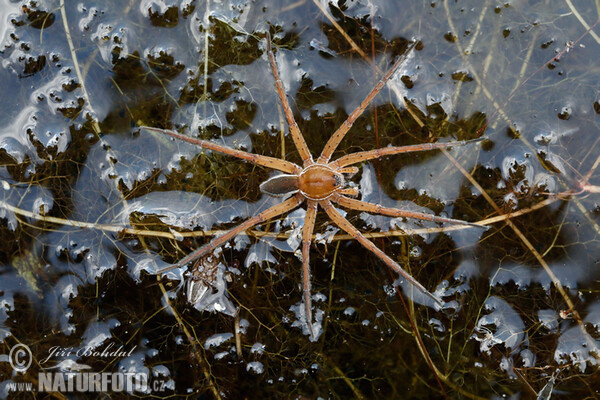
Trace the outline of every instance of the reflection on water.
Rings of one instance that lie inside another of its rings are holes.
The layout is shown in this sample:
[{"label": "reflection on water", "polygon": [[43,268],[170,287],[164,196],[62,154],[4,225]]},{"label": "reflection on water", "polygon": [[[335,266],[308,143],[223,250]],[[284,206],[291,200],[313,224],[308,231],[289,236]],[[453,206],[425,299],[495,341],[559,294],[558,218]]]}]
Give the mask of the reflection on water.
[{"label": "reflection on water", "polygon": [[[4,85],[0,103],[0,346],[4,355],[18,342],[29,344],[38,364],[24,375],[15,374],[8,363],[0,363],[0,393],[6,398],[11,382],[31,381],[40,368],[144,373],[167,384],[159,396],[184,395],[235,398],[251,390],[264,396],[331,397],[415,397],[482,398],[592,398],[597,391],[600,337],[598,189],[598,38],[592,33],[582,36],[600,14],[591,4],[469,1],[458,2],[374,1],[305,2],[282,5],[274,1],[197,2],[137,1],[66,4],[64,17],[56,1],[6,3],[0,16],[0,80]],[[345,237],[321,214],[317,219],[316,242],[311,251],[314,325],[312,341],[305,323],[301,287],[300,233],[306,212],[301,209],[236,237],[213,254],[214,264],[172,271],[159,281],[156,273],[215,236],[282,200],[262,195],[258,188],[273,172],[138,128],[143,125],[170,128],[233,148],[300,162],[285,123],[266,56],[265,31],[271,31],[281,77],[298,124],[313,154],[318,154],[330,134],[346,119],[411,40],[419,41],[415,51],[348,134],[333,157],[379,147],[486,137],[484,142],[444,151],[403,154],[364,164],[350,181],[361,189],[362,200],[470,221],[496,218],[488,232],[472,229],[406,236],[396,232],[439,225],[350,211],[347,216],[363,233],[386,233],[374,242],[448,303],[442,311],[421,304],[405,305],[413,289],[389,274],[375,256]],[[114,359],[50,351],[59,347],[105,349],[110,345],[130,353]]]}]

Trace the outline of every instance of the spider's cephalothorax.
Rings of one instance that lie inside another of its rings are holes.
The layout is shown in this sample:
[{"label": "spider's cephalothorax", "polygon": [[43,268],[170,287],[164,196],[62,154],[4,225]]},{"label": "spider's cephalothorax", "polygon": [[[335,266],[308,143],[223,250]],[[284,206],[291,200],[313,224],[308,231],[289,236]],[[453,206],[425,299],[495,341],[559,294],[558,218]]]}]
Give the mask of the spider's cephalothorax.
[{"label": "spider's cephalothorax", "polygon": [[323,200],[327,199],[344,187],[344,179],[341,173],[335,171],[327,165],[317,164],[313,164],[303,170],[299,176],[299,192],[305,197],[310,200]]},{"label": "spider's cephalothorax", "polygon": [[[447,148],[473,142],[449,143],[427,143],[398,147],[394,146],[348,154],[332,161],[331,157],[348,131],[406,58],[402,56],[375,86],[359,106],[333,134],[329,139],[318,159],[315,162],[295,121],[282,84],[271,47],[270,37],[267,33],[267,51],[275,81],[276,88],[284,110],[291,136],[302,160],[302,166],[284,160],[234,149],[208,141],[196,139],[171,131],[156,128],[144,127],[146,129],[167,134],[175,138],[258,165],[278,170],[283,173],[272,178],[260,185],[261,191],[272,196],[292,195],[289,198],[245,221],[186,256],[177,263],[157,272],[162,273],[181,267],[211,252],[240,233],[256,225],[288,212],[306,202],[306,214],[302,234],[302,287],[304,298],[306,322],[313,338],[315,337],[312,323],[311,290],[309,267],[309,256],[316,215],[318,207],[322,208],[335,224],[359,242],[420,291],[432,299],[439,305],[443,304],[442,300],[431,293],[409,274],[395,261],[376,246],[357,229],[334,207],[333,203],[349,209],[393,217],[413,218],[435,222],[468,225],[482,227],[476,224],[426,213],[413,212],[366,202],[353,198],[358,195],[358,188],[345,186],[344,174],[353,174],[359,169],[352,165],[386,156],[409,152]],[[408,54],[414,49],[414,44],[404,53]]]}]

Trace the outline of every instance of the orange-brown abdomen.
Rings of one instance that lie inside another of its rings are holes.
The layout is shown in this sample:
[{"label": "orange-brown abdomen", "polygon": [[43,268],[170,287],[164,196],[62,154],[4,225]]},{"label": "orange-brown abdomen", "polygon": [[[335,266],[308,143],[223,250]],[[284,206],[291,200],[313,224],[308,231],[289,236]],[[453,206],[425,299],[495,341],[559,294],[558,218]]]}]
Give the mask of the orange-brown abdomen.
[{"label": "orange-brown abdomen", "polygon": [[300,175],[299,180],[299,189],[303,195],[312,200],[322,200],[332,195],[333,193],[342,188],[344,180],[342,175],[334,171],[329,167],[319,164],[308,166]]}]

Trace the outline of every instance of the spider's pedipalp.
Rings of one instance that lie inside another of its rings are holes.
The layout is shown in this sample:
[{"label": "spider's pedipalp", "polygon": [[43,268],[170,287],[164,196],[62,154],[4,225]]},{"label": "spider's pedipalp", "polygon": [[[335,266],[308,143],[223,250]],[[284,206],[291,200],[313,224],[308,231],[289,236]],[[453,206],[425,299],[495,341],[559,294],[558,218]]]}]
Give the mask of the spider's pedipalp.
[{"label": "spider's pedipalp", "polygon": [[359,171],[358,167],[352,166],[350,167],[340,168],[339,171],[340,173],[345,175],[349,175],[350,177],[359,172]]},{"label": "spider's pedipalp", "polygon": [[351,187],[349,188],[345,188],[339,191],[338,193],[341,195],[346,195],[354,197],[357,197],[360,193],[358,188],[356,187]]}]

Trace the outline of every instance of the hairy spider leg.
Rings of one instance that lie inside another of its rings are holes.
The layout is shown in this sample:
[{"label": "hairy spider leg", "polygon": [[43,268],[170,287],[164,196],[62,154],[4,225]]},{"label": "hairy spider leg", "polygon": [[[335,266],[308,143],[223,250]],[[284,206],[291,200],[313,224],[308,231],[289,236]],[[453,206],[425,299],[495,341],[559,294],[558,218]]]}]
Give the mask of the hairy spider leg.
[{"label": "hairy spider leg", "polygon": [[437,149],[444,149],[458,146],[462,146],[483,141],[485,138],[479,138],[460,142],[438,143],[428,143],[403,146],[393,146],[372,150],[357,152],[341,157],[329,164],[333,169],[346,167],[346,166],[386,156],[411,152],[427,151]]},{"label": "hairy spider leg", "polygon": [[294,143],[299,153],[305,168],[312,164],[313,164],[313,158],[294,118],[281,80],[279,74],[274,55],[272,50],[271,39],[269,32],[267,32],[267,49],[270,62],[275,81],[276,88],[284,109],[284,113],[288,122],[290,132]]},{"label": "hairy spider leg", "polygon": [[429,297],[437,303],[441,307],[443,307],[443,301],[439,298],[431,293],[399,265],[381,250],[372,242],[364,236],[345,218],[337,211],[329,200],[318,201],[334,223],[364,246],[366,248],[375,254],[393,270],[408,281],[421,292]]},{"label": "hairy spider leg", "polygon": [[311,283],[310,268],[309,261],[310,249],[317,211],[317,201],[307,200],[308,203],[306,213],[305,220],[302,232],[302,276],[305,311],[305,316],[311,337],[314,338],[312,323]]},{"label": "hairy spider leg", "polygon": [[371,91],[363,101],[350,115],[330,138],[326,144],[317,162],[324,164],[328,162],[341,141],[350,129],[356,120],[365,110],[375,97],[383,88],[399,67],[415,47],[416,43],[413,43],[407,50],[396,62],[393,66],[377,84]]},{"label": "hairy spider leg", "polygon": [[171,270],[183,267],[184,265],[197,259],[219,247],[219,246],[235,237],[239,233],[251,228],[256,225],[292,210],[301,204],[304,200],[303,196],[297,195],[286,200],[263,211],[257,215],[245,221],[239,225],[231,229],[221,236],[213,238],[210,242],[197,249],[182,259],[177,263],[157,271],[157,273],[162,274]]},{"label": "hairy spider leg", "polygon": [[250,153],[243,151],[229,148],[225,146],[219,145],[209,141],[197,139],[169,130],[145,126],[141,126],[140,128],[159,133],[166,134],[177,139],[196,145],[200,147],[228,155],[240,159],[247,161],[254,164],[274,169],[291,174],[298,174],[302,171],[301,167],[293,163],[280,159],[272,157]]},{"label": "hairy spider leg", "polygon": [[393,217],[401,217],[424,220],[435,222],[471,226],[485,229],[489,229],[486,226],[461,220],[436,216],[431,214],[425,213],[408,211],[395,208],[385,207],[378,204],[371,203],[351,198],[337,194],[335,194],[331,200],[347,208],[358,211],[363,211],[371,213]]}]

